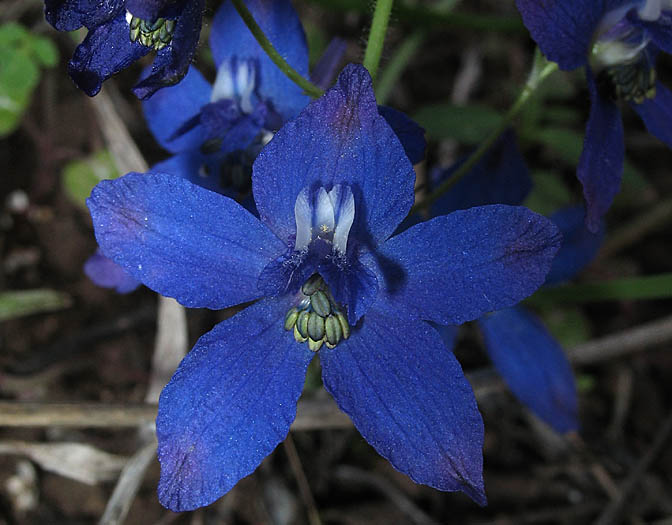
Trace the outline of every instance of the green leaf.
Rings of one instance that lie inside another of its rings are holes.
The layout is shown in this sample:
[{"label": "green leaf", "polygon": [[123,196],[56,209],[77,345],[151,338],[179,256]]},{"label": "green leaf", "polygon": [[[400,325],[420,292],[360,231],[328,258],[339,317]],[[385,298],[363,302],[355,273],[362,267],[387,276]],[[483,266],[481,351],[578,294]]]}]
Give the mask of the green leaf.
[{"label": "green leaf", "polygon": [[94,186],[102,180],[115,178],[119,175],[111,155],[108,151],[104,150],[95,153],[87,158],[74,161],[72,161],[65,166],[62,173],[62,181],[66,192],[73,202],[86,209],[85,201],[89,196]]},{"label": "green leaf", "polygon": [[557,173],[544,171],[534,171],[532,177],[534,182],[532,191],[525,201],[525,206],[540,214],[548,216],[558,209],[568,204],[572,201],[572,196],[562,179]]},{"label": "green leaf", "polygon": [[53,67],[58,63],[59,57],[57,48],[52,41],[47,38],[34,36],[32,39],[31,44],[32,52],[41,64],[46,67]]},{"label": "green leaf", "polygon": [[502,117],[498,112],[488,107],[476,105],[457,106],[446,104],[444,105],[432,105],[423,107],[414,115],[414,119],[425,129],[429,137],[435,139],[454,139],[469,145],[475,145],[479,143],[494,129],[501,123]]},{"label": "green leaf", "polygon": [[590,323],[581,309],[577,307],[573,308],[565,308],[561,309],[555,308],[546,310],[541,314],[545,325],[562,346],[566,348],[584,342],[589,339],[591,334]]},{"label": "green leaf", "polygon": [[4,321],[32,314],[58,310],[68,307],[71,303],[70,296],[53,290],[45,289],[30,290],[6,292],[0,292],[0,321]]}]

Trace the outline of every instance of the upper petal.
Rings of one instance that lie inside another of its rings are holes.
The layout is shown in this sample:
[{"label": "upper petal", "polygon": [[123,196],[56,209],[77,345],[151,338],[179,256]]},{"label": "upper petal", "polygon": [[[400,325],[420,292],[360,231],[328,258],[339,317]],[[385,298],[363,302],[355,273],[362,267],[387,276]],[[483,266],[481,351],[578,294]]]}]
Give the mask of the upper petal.
[{"label": "upper petal", "polygon": [[482,506],[486,503],[482,475],[483,425],[472,390],[454,356],[442,343],[438,334],[427,323],[390,319],[370,311],[346,340],[342,341],[333,349],[323,348],[320,352],[324,385],[336,400],[340,408],[349,415],[364,438],[397,469],[416,481],[444,491],[462,490]]},{"label": "upper petal", "polygon": [[[515,132],[509,128],[468,174],[459,181],[434,203],[432,210],[433,215],[443,215],[461,209],[491,204],[521,205],[532,188],[532,181],[525,161],[518,147]],[[430,176],[433,184],[438,185],[452,176],[466,160],[466,156],[447,169],[434,171]]]},{"label": "upper petal", "polygon": [[661,83],[657,81],[656,88],[656,95],[654,99],[646,99],[642,104],[631,104],[633,108],[637,112],[644,122],[649,132],[663,142],[669,147],[672,147],[672,93]]},{"label": "upper petal", "polygon": [[582,152],[577,169],[577,176],[583,186],[583,192],[587,205],[586,224],[590,231],[597,232],[603,215],[607,212],[619,190],[623,170],[624,148],[624,135],[620,110],[616,104],[600,95],[591,71],[587,68],[586,72],[591,98],[591,107],[584,140]]},{"label": "upper petal", "polygon": [[152,173],[146,174],[132,173],[115,180],[103,181],[96,186],[87,202],[92,215],[96,236],[102,252],[147,286],[163,295],[175,298],[185,306],[219,309],[256,299],[262,295],[257,288],[257,280],[263,268],[286,248],[265,226],[233,200],[195,185],[182,178],[173,175]]},{"label": "upper petal", "polygon": [[586,64],[593,39],[603,17],[610,11],[628,3],[632,4],[634,0],[516,0],[516,4],[529,31],[541,50],[548,59],[559,64],[561,69],[571,70]]},{"label": "upper petal", "polygon": [[158,52],[152,65],[150,74],[144,78],[134,86],[133,91],[136,96],[141,99],[146,99],[152,96],[158,89],[173,85],[180,81],[186,74],[196,49],[199,39],[205,0],[189,0],[183,2],[183,6],[177,17],[175,26],[170,44]]},{"label": "upper petal", "polygon": [[561,235],[551,221],[525,208],[500,205],[491,205],[463,210],[416,225],[388,240],[371,258],[377,260],[379,291],[374,308],[380,309],[392,317],[429,320],[443,324],[458,324],[475,319],[487,312],[511,306],[533,293],[544,281],[561,241]]},{"label": "upper petal", "polygon": [[[210,38],[210,44],[215,62],[218,67],[225,61],[233,57],[241,59],[255,58],[259,65],[258,94],[261,98],[272,102],[275,110],[286,120],[295,117],[311,99],[302,93],[302,89],[289,79],[271,60],[263,50],[242,20],[231,2],[225,2],[218,10],[213,20]],[[290,0],[246,0],[246,4],[254,18],[276,49],[291,66],[304,77],[308,77],[308,49],[303,28]]]},{"label": "upper petal", "polygon": [[414,165],[424,160],[426,147],[425,130],[414,121],[402,112],[387,106],[379,106],[379,112],[385,119],[397,136],[401,143],[410,161]]},{"label": "upper petal", "polygon": [[539,417],[559,432],[568,432],[578,429],[576,388],[571,367],[561,347],[536,317],[521,307],[515,307],[498,311],[483,317],[479,321],[485,340],[487,351],[495,366],[518,399],[527,406]]},{"label": "upper petal", "polygon": [[[126,9],[135,16],[148,21],[154,21],[162,14],[161,11],[165,8],[175,3],[175,0],[126,0]],[[188,0],[177,0],[180,1],[190,1]]]},{"label": "upper petal", "polygon": [[176,131],[186,122],[200,113],[202,107],[209,103],[212,86],[195,67],[190,67],[186,75],[179,84],[159,90],[154,96],[142,102],[143,113],[154,138],[167,150],[174,153],[200,148],[205,140],[205,130],[199,126],[179,136],[172,138]]},{"label": "upper petal", "polygon": [[583,206],[575,206],[562,209],[553,214],[550,218],[559,229],[562,234],[562,245],[553,261],[552,267],[547,276],[545,284],[556,284],[571,279],[577,274],[594,258],[602,243],[604,236],[604,225],[601,221],[599,231],[595,233],[588,230],[585,224],[585,211]]},{"label": "upper petal", "polygon": [[343,70],[336,85],[311,104],[295,119],[284,126],[258,156],[253,169],[253,190],[261,219],[282,239],[288,239],[295,234],[294,206],[299,192],[306,188],[323,187],[328,190],[335,184],[349,185],[355,196],[355,219],[349,236],[372,246],[387,238],[406,215],[414,200],[414,172],[401,144],[383,117],[379,115],[368,72],[361,65],[350,65]]},{"label": "upper petal", "polygon": [[267,299],[249,307],[232,318],[221,323],[201,338],[182,362],[160,397],[156,425],[161,473],[158,490],[161,503],[173,511],[191,510],[211,503],[228,491],[242,478],[253,472],[262,460],[285,438],[296,415],[296,404],[303,388],[307,366],[314,355],[305,344],[297,343],[292,334],[282,328],[289,302]]},{"label": "upper petal", "polygon": [[114,19],[91,29],[82,43],[78,45],[68,65],[68,72],[75,84],[89,96],[93,96],[100,91],[103,81],[127,67],[135,61],[150,52],[149,48],[137,42],[131,42],[129,35],[129,27],[124,11],[120,11]]}]

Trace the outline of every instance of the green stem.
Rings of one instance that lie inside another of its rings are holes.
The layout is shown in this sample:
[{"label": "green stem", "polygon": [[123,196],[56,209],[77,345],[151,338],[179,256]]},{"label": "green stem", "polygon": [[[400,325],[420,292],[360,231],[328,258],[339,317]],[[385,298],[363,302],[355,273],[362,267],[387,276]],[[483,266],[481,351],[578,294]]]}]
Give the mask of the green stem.
[{"label": "green stem", "polygon": [[545,79],[558,69],[557,63],[544,61],[541,65],[543,57],[537,52],[534,66],[527,83],[515,102],[507,112],[500,123],[456,171],[452,176],[441,184],[421,202],[412,207],[411,214],[430,206],[460,180],[469,173],[501,135],[511,124],[530,98]]},{"label": "green stem", "polygon": [[616,279],[603,282],[577,284],[543,288],[526,301],[531,304],[542,306],[554,305],[559,302],[568,303],[577,303],[619,300],[635,300],[672,298],[672,272],[658,275]]},{"label": "green stem", "polygon": [[234,6],[246,25],[262,48],[281,71],[291,80],[304,90],[305,93],[314,98],[321,96],[324,91],[301,75],[290,65],[286,61],[275,48],[263,31],[257,23],[245,4],[243,0],[231,0]]},{"label": "green stem", "polygon": [[385,37],[394,0],[377,0],[371,26],[363,63],[371,75],[372,79],[375,81],[382,53]]}]

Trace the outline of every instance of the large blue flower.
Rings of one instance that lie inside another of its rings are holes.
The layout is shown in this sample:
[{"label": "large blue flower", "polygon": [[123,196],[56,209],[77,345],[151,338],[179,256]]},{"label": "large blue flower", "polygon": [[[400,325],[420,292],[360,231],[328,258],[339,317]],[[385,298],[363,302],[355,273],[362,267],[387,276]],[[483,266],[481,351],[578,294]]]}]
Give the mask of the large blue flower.
[{"label": "large blue flower", "polygon": [[319,348],[324,385],[369,443],[395,467],[417,481],[447,491],[462,490],[482,505],[485,501],[482,476],[483,425],[472,392],[456,360],[427,321],[458,324],[517,302],[542,284],[560,242],[556,226],[524,208],[499,205],[482,207],[435,218],[390,238],[414,201],[414,170],[396,134],[379,114],[368,73],[361,66],[351,65],[342,72],[336,85],[285,125],[262,151],[254,164],[253,189],[259,219],[232,200],[192,184],[182,178],[158,173],[134,174],[98,184],[88,202],[101,251],[146,285],[189,306],[217,309],[257,301],[201,337],[161,394],[157,423],[161,477],[158,496],[164,505],[179,512],[211,503],[251,472],[285,438],[293,421],[307,366]]},{"label": "large blue flower", "polygon": [[[659,51],[672,52],[672,3],[668,0],[517,0],[517,5],[530,32],[544,54],[563,69],[585,67],[592,104],[577,175],[582,183],[587,206],[587,225],[593,231],[597,231],[602,216],[606,213],[619,189],[622,174],[624,150],[622,121],[616,100],[627,101],[640,116],[650,133],[672,147],[672,94],[655,78],[655,58]],[[597,78],[592,72],[597,67]],[[590,55],[595,59],[589,64]]]},{"label": "large blue flower", "polygon": [[45,0],[45,15],[48,22],[59,31],[71,31],[85,26],[89,33],[77,48],[68,66],[69,74],[77,86],[91,97],[98,93],[104,80],[124,69],[153,50],[157,52],[149,75],[134,87],[134,92],[139,98],[146,99],[160,88],[178,83],[186,73],[198,43],[205,0]]},{"label": "large blue flower", "polygon": [[[489,313],[478,319],[477,323],[483,335],[486,350],[494,365],[515,396],[541,419],[560,432],[576,431],[579,427],[576,389],[571,366],[561,346],[537,317],[524,307],[518,305]],[[523,157],[519,151],[512,131],[507,131],[476,166],[444,196],[435,203],[433,212],[446,214],[457,210],[499,202],[513,205],[522,203],[531,189],[531,181]],[[553,285],[573,278],[592,260],[602,241],[602,229],[596,234],[589,232],[584,223],[584,206],[573,206],[554,213],[550,218],[558,227],[563,237],[562,246],[555,257],[545,284]],[[457,326],[442,326],[439,330],[447,347],[452,349],[457,333]],[[439,183],[451,176],[461,162],[446,170],[435,170],[432,178]]]}]

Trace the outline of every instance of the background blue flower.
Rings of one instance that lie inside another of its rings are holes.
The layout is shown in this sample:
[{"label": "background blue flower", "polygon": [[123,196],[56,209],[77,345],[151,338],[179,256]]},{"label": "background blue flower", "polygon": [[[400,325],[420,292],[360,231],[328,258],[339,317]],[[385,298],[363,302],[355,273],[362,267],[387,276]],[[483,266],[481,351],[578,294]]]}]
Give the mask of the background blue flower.
[{"label": "background blue flower", "polygon": [[[655,60],[658,53],[672,51],[672,10],[668,3],[657,0],[569,0],[561,2],[540,2],[536,0],[517,0],[517,5],[532,36],[548,59],[557,62],[561,68],[568,70],[585,66],[591,101],[591,108],[584,141],[583,151],[577,169],[577,176],[582,184],[587,206],[586,223],[593,233],[598,231],[601,217],[606,213],[619,190],[623,167],[624,146],[623,129],[618,100],[627,101],[643,120],[649,132],[672,147],[672,95],[655,77]],[[595,60],[592,66],[588,63],[592,55]],[[593,72],[593,68],[598,68],[598,79]]]},{"label": "background blue flower", "polygon": [[68,67],[68,72],[77,86],[91,97],[98,93],[104,80],[121,71],[153,50],[157,51],[150,73],[132,89],[138,97],[144,99],[149,97],[160,88],[176,84],[186,73],[198,43],[205,0],[106,0],[102,1],[82,0],[45,0],[45,15],[48,22],[59,31],[72,31],[85,26],[88,30],[86,38],[76,49]]},{"label": "background blue flower", "polygon": [[[416,481],[443,490],[461,490],[484,505],[482,470],[483,425],[472,392],[456,360],[427,321],[454,325],[514,304],[534,291],[543,281],[561,241],[553,223],[523,208],[498,205],[471,209],[435,218],[389,239],[414,202],[414,172],[401,143],[378,111],[369,76],[362,66],[350,65],[344,70],[335,86],[285,125],[262,151],[254,164],[253,187],[259,220],[234,201],[173,176],[162,174],[133,174],[97,185],[88,201],[101,250],[146,285],[189,306],[217,309],[252,301],[258,301],[204,335],[186,357],[161,395],[157,425],[161,466],[160,501],[173,510],[189,510],[214,501],[252,471],[287,436],[315,343],[319,343],[324,385],[366,439],[392,465]],[[341,335],[330,341],[326,333],[337,316]],[[307,288],[317,273],[324,279],[318,290]],[[295,319],[299,309],[308,316],[307,329]]]}]

